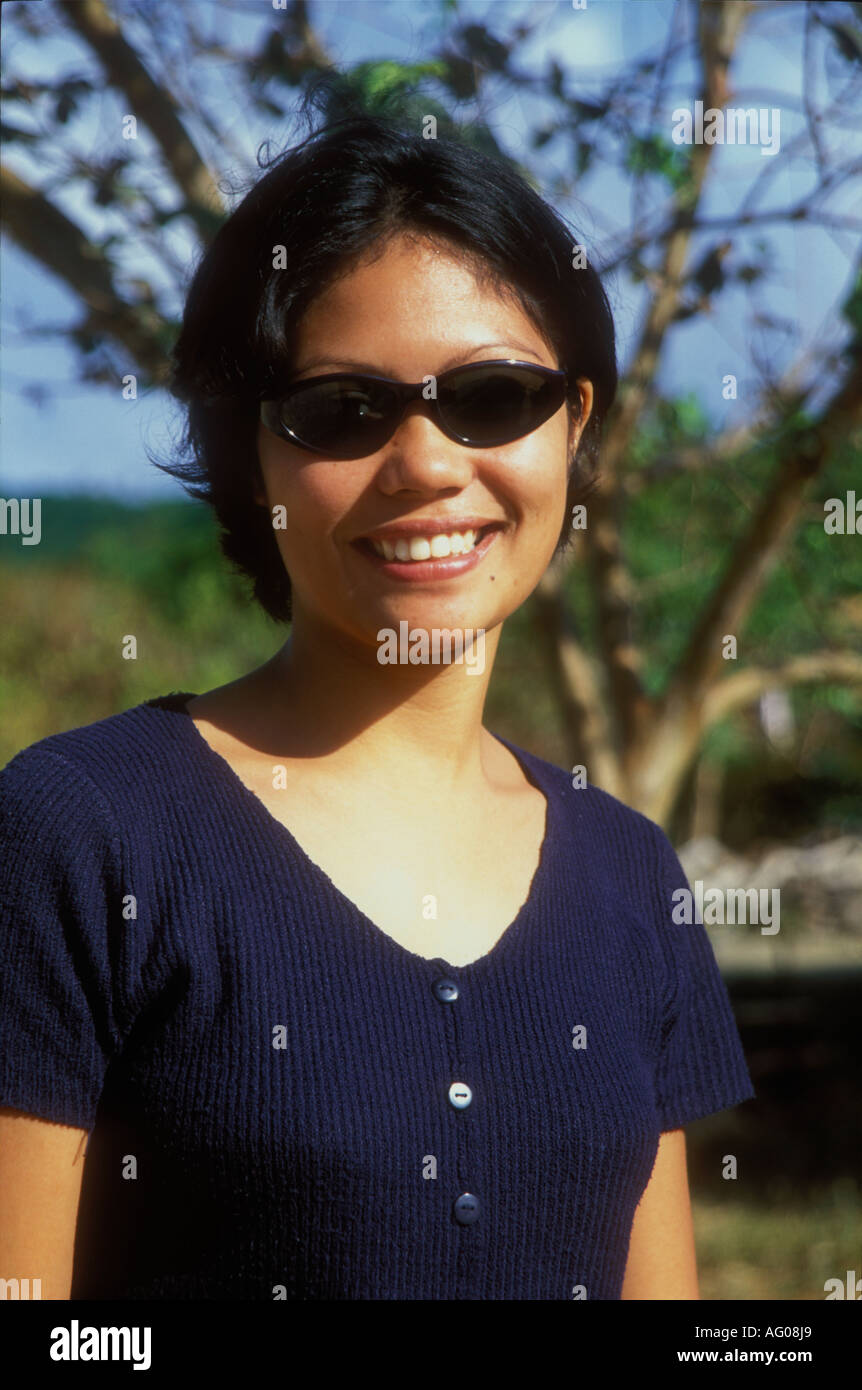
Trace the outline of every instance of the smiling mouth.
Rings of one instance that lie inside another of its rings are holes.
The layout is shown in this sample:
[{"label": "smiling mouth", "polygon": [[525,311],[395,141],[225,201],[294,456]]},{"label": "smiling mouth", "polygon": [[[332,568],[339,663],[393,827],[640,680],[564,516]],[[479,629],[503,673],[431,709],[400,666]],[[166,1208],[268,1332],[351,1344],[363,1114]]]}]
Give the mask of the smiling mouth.
[{"label": "smiling mouth", "polygon": [[358,542],[363,549],[370,550],[379,558],[387,562],[416,563],[456,558],[470,554],[490,532],[501,529],[498,523],[490,523],[483,527],[407,536],[379,539],[363,538]]}]

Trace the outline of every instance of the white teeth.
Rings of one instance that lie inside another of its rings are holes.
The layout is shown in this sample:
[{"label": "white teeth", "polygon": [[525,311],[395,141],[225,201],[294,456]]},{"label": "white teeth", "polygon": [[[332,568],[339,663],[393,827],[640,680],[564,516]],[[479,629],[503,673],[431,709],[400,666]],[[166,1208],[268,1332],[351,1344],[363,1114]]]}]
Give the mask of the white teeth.
[{"label": "white teeth", "polygon": [[424,561],[430,558],[444,558],[469,553],[475,546],[479,533],[471,528],[464,532],[440,533],[427,537],[400,538],[394,542],[387,540],[372,540],[371,544],[378,555],[386,560],[411,561]]}]

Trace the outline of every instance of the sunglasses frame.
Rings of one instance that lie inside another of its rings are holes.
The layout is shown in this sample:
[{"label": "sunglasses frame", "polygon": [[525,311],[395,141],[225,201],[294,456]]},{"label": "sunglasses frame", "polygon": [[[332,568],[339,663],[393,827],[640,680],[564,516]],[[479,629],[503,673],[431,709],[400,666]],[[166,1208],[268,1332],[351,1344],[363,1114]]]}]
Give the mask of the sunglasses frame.
[{"label": "sunglasses frame", "polygon": [[[292,384],[277,398],[265,400],[260,403],[260,421],[273,433],[287,442],[308,451],[335,458],[354,459],[368,457],[388,442],[400,424],[408,405],[418,399],[423,399],[428,382],[406,383],[368,373],[341,371],[304,379]],[[303,441],[280,419],[280,411],[285,401],[306,388],[331,380],[344,380],[382,384],[394,391],[398,402],[397,413],[393,414],[390,431],[385,440],[363,453],[342,454]],[[559,402],[545,418],[521,434],[493,440],[477,442],[460,434],[447,425],[441,415],[439,399],[435,396],[427,400],[434,421],[446,436],[468,447],[489,448],[512,442],[540,427],[565,401],[568,382],[567,372],[516,359],[494,359],[451,368],[437,377],[438,385],[451,377],[494,367],[517,367],[563,384]]]}]

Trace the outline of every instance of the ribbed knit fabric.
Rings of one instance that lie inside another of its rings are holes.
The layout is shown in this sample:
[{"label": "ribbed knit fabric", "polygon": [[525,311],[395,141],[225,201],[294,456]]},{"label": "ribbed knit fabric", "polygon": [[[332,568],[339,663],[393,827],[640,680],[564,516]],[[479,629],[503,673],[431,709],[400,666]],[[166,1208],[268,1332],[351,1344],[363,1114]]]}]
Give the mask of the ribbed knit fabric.
[{"label": "ribbed knit fabric", "polygon": [[[160,697],[85,727],[43,739],[16,755],[0,775],[0,1105],[90,1130],[71,1297],[302,1300],[554,1300],[619,1299],[634,1212],[653,1167],[660,1133],[754,1096],[726,990],[703,925],[674,926],[671,894],[687,880],[665,833],[654,823],[597,788],[574,789],[565,771],[502,740],[548,799],[547,834],[528,898],[493,950],[466,967],[424,958],[398,945],[342,894],[195,728],[182,694]],[[448,1099],[453,1082],[471,1088],[472,1103],[458,1110]]]}]

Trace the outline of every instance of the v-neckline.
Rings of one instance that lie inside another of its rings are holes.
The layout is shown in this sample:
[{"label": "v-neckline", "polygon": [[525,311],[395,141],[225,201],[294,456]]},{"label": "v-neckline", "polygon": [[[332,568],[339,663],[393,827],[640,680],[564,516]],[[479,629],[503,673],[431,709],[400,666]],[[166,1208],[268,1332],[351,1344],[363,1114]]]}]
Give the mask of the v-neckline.
[{"label": "v-neckline", "polygon": [[193,692],[175,692],[144,701],[143,706],[165,709],[183,716],[198,755],[268,831],[273,842],[287,848],[304,867],[307,875],[321,883],[346,911],[360,922],[368,938],[382,943],[401,958],[426,970],[431,966],[449,973],[471,971],[496,963],[523,936],[526,920],[532,916],[538,924],[544,915],[536,912],[539,901],[546,895],[551,859],[559,838],[556,799],[533,755],[518,748],[500,735],[491,734],[512,753],[528,781],[542,793],[546,801],[545,828],[538,861],[525,898],[514,918],[504,930],[489,951],[465,964],[453,964],[441,956],[426,957],[405,947],[370,918],[331,878],[303,847],[286,825],[273,815],[259,796],[246,784],[227,760],[213,748],[198,728],[186,704],[197,695]]}]

